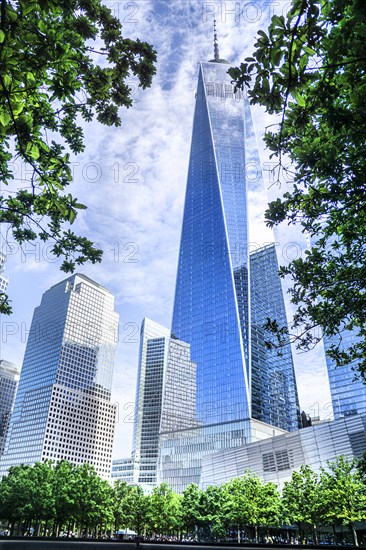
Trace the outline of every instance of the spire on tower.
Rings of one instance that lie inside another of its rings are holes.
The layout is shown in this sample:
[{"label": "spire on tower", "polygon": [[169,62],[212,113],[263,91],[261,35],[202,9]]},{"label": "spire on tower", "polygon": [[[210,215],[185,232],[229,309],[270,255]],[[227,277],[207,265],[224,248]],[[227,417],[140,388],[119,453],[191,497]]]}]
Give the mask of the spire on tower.
[{"label": "spire on tower", "polygon": [[216,62],[219,61],[219,51],[217,35],[216,30],[216,18],[214,21],[214,59]]},{"label": "spire on tower", "polygon": [[209,62],[222,63],[228,63],[228,61],[223,59],[220,59],[219,53],[219,49],[217,36],[216,23],[216,18],[214,21],[214,59],[213,59]]}]

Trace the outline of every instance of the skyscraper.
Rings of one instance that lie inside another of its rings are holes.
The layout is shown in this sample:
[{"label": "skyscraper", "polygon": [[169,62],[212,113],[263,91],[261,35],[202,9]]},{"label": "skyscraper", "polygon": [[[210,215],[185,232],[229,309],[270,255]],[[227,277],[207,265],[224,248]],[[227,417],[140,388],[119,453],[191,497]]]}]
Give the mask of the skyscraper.
[{"label": "skyscraper", "polygon": [[252,417],[290,431],[297,430],[300,426],[300,413],[291,348],[288,341],[288,345],[283,347],[279,356],[277,349],[267,350],[264,343],[270,339],[270,335],[264,331],[263,326],[268,318],[275,319],[280,327],[287,326],[287,322],[285,306],[280,279],[278,275],[278,264],[275,245],[271,244],[258,249],[250,254],[250,280],[251,326],[252,394]]},{"label": "skyscraper", "polygon": [[[149,319],[144,318],[141,329],[139,361],[132,457],[134,476],[134,481],[147,487],[156,485],[158,477],[159,435],[161,430],[181,429],[192,424],[192,418],[196,415],[195,402],[196,389],[195,384],[195,366],[190,360],[190,346],[174,337],[168,329]],[[115,468],[118,468],[118,461],[115,461]]]},{"label": "skyscraper", "polygon": [[[252,363],[250,284],[257,297],[253,305],[259,304],[254,314],[258,318],[261,293],[258,285],[263,283],[258,276],[250,282],[248,228],[247,187],[244,168],[247,135],[253,134],[251,117],[246,116],[248,107],[240,93],[234,93],[227,71],[229,67],[225,62],[201,63],[200,67],[181,241],[172,326],[172,332],[184,341],[190,343],[192,360],[197,364],[197,415],[200,422],[211,425],[254,417],[264,421],[258,409],[252,414],[253,393],[260,386],[252,386],[252,378],[259,366],[258,362]],[[283,301],[281,283],[271,270],[273,304]],[[288,412],[297,420],[298,410],[297,399],[292,400],[293,410]],[[267,417],[276,426],[286,424],[285,418],[278,421]],[[289,381],[296,395],[294,375]],[[268,304],[270,290],[267,285],[265,291]],[[281,308],[281,321],[286,317]],[[291,354],[289,364],[293,370]],[[253,258],[254,266],[259,263]]]},{"label": "skyscraper", "polygon": [[17,387],[19,379],[19,368],[12,363],[5,360],[0,360],[0,456],[3,454],[7,431],[14,402]]},{"label": "skyscraper", "polygon": [[[200,63],[178,268],[172,326],[172,331],[178,338],[191,345],[191,359],[196,365],[196,414],[190,427],[161,432],[160,445],[160,479],[172,483],[175,490],[181,490],[191,481],[199,482],[202,457],[215,451],[232,448],[300,427],[299,410],[291,349],[281,361],[266,352],[259,324],[265,321],[264,312],[280,314],[279,322],[286,322],[281,285],[275,272],[275,249],[266,250],[249,259],[247,184],[245,170],[246,152],[251,158],[258,157],[249,105],[240,91],[235,92],[227,73],[229,65],[219,57],[216,41],[214,61]],[[253,281],[250,276],[250,262],[253,266]]]},{"label": "skyscraper", "polygon": [[0,472],[2,476],[11,465],[28,464],[47,459],[55,460],[66,459],[76,464],[87,462],[93,465],[102,477],[109,478],[114,434],[116,408],[110,401],[118,318],[114,308],[114,298],[110,292],[84,275],[76,274],[53,286],[44,293],[40,306],[35,309],[25,353],[14,409],[10,423],[3,456],[0,463]]},{"label": "skyscraper", "polygon": [[[336,420],[345,417],[366,413],[366,387],[362,380],[356,376],[357,374],[352,364],[337,367],[335,363],[330,357],[326,355],[326,359],[334,417]],[[341,347],[346,348],[357,341],[356,331],[344,331],[342,334],[342,340]],[[326,352],[333,344],[338,345],[339,341],[338,337],[328,337],[324,336],[323,341]]]},{"label": "skyscraper", "polygon": [[162,404],[164,372],[168,356],[170,332],[168,329],[149,319],[145,318],[141,324],[139,361],[135,405],[135,412],[132,457],[135,467],[135,482],[155,486],[157,478],[158,443]]},{"label": "skyscraper", "polygon": [[[0,359],[0,456],[2,455],[4,448],[10,417],[14,402],[17,387],[19,379],[19,368],[11,362]],[[8,284],[8,280],[4,275],[4,267],[6,259],[5,255],[0,252],[0,295],[6,292]]]},{"label": "skyscraper", "polygon": [[229,66],[225,63],[207,63],[200,65],[181,241],[172,326],[172,331],[179,338],[191,344],[192,360],[197,363],[197,418],[204,424],[216,424],[249,418],[251,414],[250,386],[251,382],[250,354],[249,287],[248,269],[249,265],[246,189],[243,166],[243,157],[245,150],[244,106],[240,92],[235,95],[227,73]]},{"label": "skyscraper", "polygon": [[0,294],[6,292],[7,287],[8,283],[8,279],[4,276],[4,267],[6,259],[5,255],[1,253],[0,254]]}]

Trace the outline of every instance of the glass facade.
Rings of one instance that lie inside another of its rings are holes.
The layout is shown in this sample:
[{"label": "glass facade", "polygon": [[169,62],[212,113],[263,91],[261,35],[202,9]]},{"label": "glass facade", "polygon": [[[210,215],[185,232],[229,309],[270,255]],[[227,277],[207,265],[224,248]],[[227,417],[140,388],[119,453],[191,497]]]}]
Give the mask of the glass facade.
[{"label": "glass facade", "polygon": [[[299,428],[299,411],[291,350],[287,350],[281,360],[274,354],[265,353],[263,332],[259,327],[266,321],[265,312],[278,315],[278,323],[286,322],[281,284],[276,271],[277,262],[273,246],[249,258],[247,186],[245,167],[247,152],[250,163],[257,162],[258,156],[249,104],[238,90],[235,94],[227,72],[229,65],[221,60],[200,64],[178,268],[172,326],[172,332],[181,340],[190,344],[190,356],[196,367],[191,379],[180,382],[184,390],[164,400],[160,438],[159,481],[166,481],[177,491],[182,491],[189,482],[200,483],[203,456],[230,449]],[[185,385],[194,384],[196,391],[188,400],[192,413],[175,426],[164,421],[167,409],[173,413],[180,410],[181,393],[189,395]],[[253,266],[253,279],[249,272]]]},{"label": "glass facade", "polygon": [[54,460],[67,459],[76,464],[87,462],[93,465],[101,476],[109,477],[110,472],[116,408],[110,402],[115,347],[118,331],[118,315],[114,310],[114,298],[110,292],[84,275],[77,274],[52,287],[43,295],[41,305],[35,309],[25,353],[17,395],[2,459],[0,463],[0,472],[4,475],[10,466],[23,463],[31,464],[37,461],[48,459]]},{"label": "glass facade", "polygon": [[13,406],[17,387],[19,379],[19,370],[17,366],[12,363],[5,360],[0,360],[0,456],[2,455],[4,448],[8,427]]},{"label": "glass facade", "polygon": [[168,360],[165,373],[163,400],[160,428],[160,433],[182,430],[200,425],[196,416],[196,364],[190,361],[190,345],[177,339],[173,334],[170,339]]},{"label": "glass facade", "polygon": [[141,330],[138,374],[136,395],[132,457],[135,465],[135,482],[150,485],[156,485],[158,450],[158,443],[162,403],[164,372],[168,354],[170,330],[149,319],[145,318],[142,323]]},{"label": "glass facade", "polygon": [[175,492],[182,492],[191,483],[201,484],[202,466],[204,457],[220,451],[230,452],[230,450],[241,447],[254,441],[258,441],[286,433],[285,431],[253,419],[249,419],[241,421],[205,426],[194,429],[177,430],[160,434],[159,481],[168,482]]},{"label": "glass facade", "polygon": [[[250,340],[248,272],[249,259],[246,254],[237,255],[236,251],[241,247],[248,249],[246,190],[243,166],[243,157],[245,149],[243,100],[239,93],[235,95],[227,73],[228,65],[221,63],[201,63],[199,75],[183,223],[172,325],[172,332],[180,339],[191,344],[191,358],[197,365],[197,393],[196,398],[197,420],[204,425],[208,425],[250,418],[251,413],[250,390]],[[238,271],[234,277],[234,269],[241,267]]]},{"label": "glass facade", "polygon": [[[363,413],[366,413],[366,385],[357,376],[357,372],[353,369],[351,364],[340,367],[336,366],[334,361],[326,355],[326,361],[328,372],[334,417],[336,419]],[[346,348],[354,343],[358,338],[354,332],[348,331],[342,332],[342,346]],[[338,345],[339,342],[338,337],[329,338],[324,336],[323,341],[326,352],[333,344]]]},{"label": "glass facade", "polygon": [[268,317],[277,321],[280,326],[287,326],[286,313],[281,283],[278,273],[278,266],[275,245],[270,244],[250,254],[251,308],[251,338],[252,346],[251,350],[252,366],[252,417],[291,432],[301,427],[300,414],[295,376],[289,337],[287,339],[287,345],[281,349],[281,355],[278,354],[278,350],[269,350],[265,348],[264,342],[272,339],[270,333],[264,331],[263,326]]},{"label": "glass facade", "polygon": [[140,352],[136,401],[132,458],[134,473],[134,481],[147,487],[156,485],[158,476],[159,436],[160,431],[181,429],[187,426],[196,425],[196,386],[195,381],[196,365],[190,361],[190,346],[179,340],[166,328],[150,320],[145,318],[142,324],[140,340]]},{"label": "glass facade", "polygon": [[[298,400],[290,346],[281,359],[264,352],[264,335],[259,327],[266,321],[265,311],[276,315],[279,323],[287,323],[280,280],[276,272],[277,262],[273,247],[252,257],[250,266],[249,254],[247,208],[247,182],[244,168],[247,150],[250,163],[258,159],[253,126],[248,103],[238,91],[235,95],[227,73],[228,64],[209,62],[200,65],[180,251],[173,316],[172,331],[182,340],[191,344],[191,358],[197,365],[197,392],[196,399],[197,421],[204,426],[254,418],[281,428],[291,430],[299,428]],[[253,278],[249,273],[253,267]]]},{"label": "glass facade", "polygon": [[1,253],[0,254],[0,294],[6,292],[8,284],[8,280],[4,275],[4,267],[6,259],[5,255]]},{"label": "glass facade", "polygon": [[111,481],[114,482],[120,480],[121,482],[125,482],[129,484],[133,484],[135,477],[135,463],[130,456],[129,458],[112,459]]}]

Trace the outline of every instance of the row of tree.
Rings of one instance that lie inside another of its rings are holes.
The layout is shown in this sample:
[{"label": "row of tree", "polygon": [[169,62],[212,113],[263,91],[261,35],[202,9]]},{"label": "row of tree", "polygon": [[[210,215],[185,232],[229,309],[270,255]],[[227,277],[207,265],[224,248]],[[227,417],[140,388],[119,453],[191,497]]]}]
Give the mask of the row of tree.
[{"label": "row of tree", "polygon": [[309,466],[302,466],[299,472],[292,472],[292,479],[285,483],[281,495],[275,482],[265,483],[257,476],[248,471],[242,477],[233,479],[220,486],[210,486],[203,490],[191,483],[181,495],[176,493],[165,483],[159,484],[150,495],[145,494],[140,486],[131,486],[117,480],[114,487],[98,476],[93,467],[87,464],[76,466],[64,461],[54,464],[47,462],[13,467],[0,483],[0,518],[7,523],[12,534],[18,531],[23,534],[32,531],[36,535],[49,535],[58,536],[65,531],[69,533],[77,531],[78,536],[99,536],[103,534],[129,528],[139,534],[155,536],[191,536],[200,540],[223,540],[234,531],[239,543],[243,533],[257,542],[262,538],[270,536],[270,529],[297,524],[301,540],[305,540],[311,531],[314,543],[318,543],[318,532],[321,527],[330,526],[335,533],[336,526],[347,525],[352,532],[354,543],[358,545],[355,523],[366,520],[366,477],[361,465],[340,456],[336,461],[316,474]]}]

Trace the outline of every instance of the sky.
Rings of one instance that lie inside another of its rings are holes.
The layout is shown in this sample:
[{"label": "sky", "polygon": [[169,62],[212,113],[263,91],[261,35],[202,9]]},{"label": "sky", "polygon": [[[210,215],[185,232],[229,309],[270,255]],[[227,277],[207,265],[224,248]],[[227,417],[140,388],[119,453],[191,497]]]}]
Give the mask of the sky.
[{"label": "sky", "polygon": [[[272,15],[286,14],[290,4],[287,0],[263,1],[145,0],[127,1],[111,1],[104,2],[122,22],[124,36],[153,43],[158,55],[157,71],[151,89],[139,90],[132,78],[129,82],[134,99],[132,108],[121,110],[122,126],[118,128],[104,127],[93,121],[85,130],[85,152],[72,160],[74,178],[69,191],[89,208],[78,216],[73,228],[97,243],[104,252],[102,264],[87,265],[78,270],[109,289],[115,297],[115,309],[121,315],[114,373],[112,401],[117,403],[118,415],[113,454],[115,458],[129,456],[131,451],[140,326],[143,318],[148,317],[170,328],[171,321],[192,127],[199,61],[213,59],[213,21],[216,17],[220,56],[236,66],[252,52],[257,30],[266,28]],[[1,317],[1,358],[21,365],[34,308],[39,305],[43,292],[66,277],[50,254],[51,245],[35,243],[22,248],[3,237],[0,250],[7,254],[6,274],[10,281],[8,289],[14,312],[11,317]],[[273,175],[270,170],[275,164],[262,144],[262,137],[265,127],[274,122],[261,108],[255,107],[252,111],[267,193],[255,187],[257,166],[248,167],[250,214],[250,240],[254,248],[275,240],[280,263],[285,263],[303,253],[307,243],[301,235],[287,226],[278,229],[274,237],[263,221],[266,203],[286,190],[286,182],[279,188],[273,184]],[[330,396],[322,347],[318,346],[313,352],[294,355],[301,408],[314,415],[329,418],[331,414]],[[24,166],[16,165],[15,169],[20,177],[25,171]]]}]

